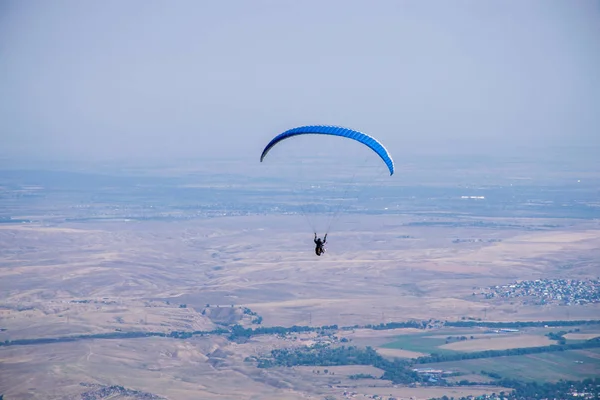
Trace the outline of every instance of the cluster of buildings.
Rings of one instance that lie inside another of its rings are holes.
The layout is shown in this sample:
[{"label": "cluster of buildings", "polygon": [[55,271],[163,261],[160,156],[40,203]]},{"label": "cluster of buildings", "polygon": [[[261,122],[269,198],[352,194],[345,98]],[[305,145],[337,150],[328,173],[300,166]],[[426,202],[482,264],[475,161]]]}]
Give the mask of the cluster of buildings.
[{"label": "cluster of buildings", "polygon": [[372,394],[361,394],[357,392],[349,391],[344,391],[343,394],[344,399],[363,398],[377,400],[399,400],[394,397],[388,397],[375,394],[371,395]]},{"label": "cluster of buildings", "polygon": [[513,283],[505,285],[498,285],[482,289],[479,294],[483,296],[487,299],[502,298],[523,298],[523,300],[534,300],[536,304],[551,304],[574,305],[581,305],[600,302],[600,279],[589,279],[585,280],[569,279],[539,279],[535,280],[517,281]]},{"label": "cluster of buildings", "polygon": [[436,384],[434,383],[444,382],[446,377],[453,375],[454,373],[453,371],[431,368],[413,368],[413,371],[417,373],[422,378],[427,382]]}]

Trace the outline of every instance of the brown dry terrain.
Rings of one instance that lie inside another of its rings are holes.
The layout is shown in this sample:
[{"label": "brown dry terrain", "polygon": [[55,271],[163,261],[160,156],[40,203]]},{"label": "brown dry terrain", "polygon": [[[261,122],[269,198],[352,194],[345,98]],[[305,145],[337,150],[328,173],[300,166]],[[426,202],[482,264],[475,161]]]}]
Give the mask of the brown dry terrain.
[{"label": "brown dry terrain", "polygon": [[450,343],[440,346],[442,348],[458,351],[468,351],[499,350],[513,348],[519,348],[545,346],[556,343],[554,341],[545,336],[533,335],[512,335],[509,337],[495,337],[479,338],[475,339]]},{"label": "brown dry terrain", "polygon": [[[328,253],[320,259],[313,255],[312,238],[300,218],[291,216],[227,217],[170,223],[122,221],[64,223],[59,226],[2,224],[0,228],[0,329],[0,341],[123,331],[171,332],[215,329],[220,324],[253,326],[252,317],[243,313],[244,306],[263,317],[262,326],[329,325],[351,326],[414,319],[458,320],[463,316],[497,321],[593,319],[599,315],[599,306],[540,306],[496,299],[487,301],[472,297],[473,288],[506,283],[516,279],[561,278],[596,278],[600,230],[596,222],[570,223],[551,231],[522,231],[515,229],[406,226],[417,219],[400,215],[392,217],[353,217],[330,235]],[[171,399],[264,399],[343,398],[343,391],[410,398],[499,392],[501,388],[422,388],[394,387],[387,381],[376,380],[378,387],[368,387],[374,383],[349,380],[347,376],[354,373],[374,374],[372,367],[337,367],[323,375],[323,367],[259,369],[243,361],[248,356],[267,354],[270,349],[311,344],[311,336],[284,339],[273,336],[258,336],[245,343],[233,343],[221,335],[182,340],[163,338],[97,340],[0,348],[0,391],[8,399],[75,398],[90,389],[80,383],[123,386]],[[442,347],[463,351],[544,345],[546,337],[525,335],[481,338],[448,344]],[[412,332],[358,330],[346,333],[352,344],[376,346],[385,356],[414,357],[418,352],[378,348],[394,337]],[[500,243],[451,244],[455,237],[502,238]]]},{"label": "brown dry terrain", "polygon": [[572,340],[586,340],[593,339],[599,337],[600,337],[600,332],[596,333],[568,333],[564,335],[565,339]]},{"label": "brown dry terrain", "polygon": [[415,358],[426,355],[426,353],[422,353],[414,351],[407,350],[378,347],[377,352],[383,356],[393,358]]}]

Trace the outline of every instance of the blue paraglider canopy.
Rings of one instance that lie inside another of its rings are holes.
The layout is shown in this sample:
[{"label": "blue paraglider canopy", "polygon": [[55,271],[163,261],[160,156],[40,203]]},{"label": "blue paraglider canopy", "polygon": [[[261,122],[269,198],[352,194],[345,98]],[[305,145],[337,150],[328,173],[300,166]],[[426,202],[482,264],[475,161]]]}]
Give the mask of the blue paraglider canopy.
[{"label": "blue paraglider canopy", "polygon": [[294,136],[310,134],[325,135],[329,135],[343,137],[358,141],[373,150],[384,162],[389,170],[391,176],[394,172],[394,163],[390,155],[384,146],[376,139],[364,133],[351,129],[335,126],[312,125],[298,127],[288,130],[278,135],[269,142],[262,152],[260,159],[261,163],[267,154],[277,143]]}]

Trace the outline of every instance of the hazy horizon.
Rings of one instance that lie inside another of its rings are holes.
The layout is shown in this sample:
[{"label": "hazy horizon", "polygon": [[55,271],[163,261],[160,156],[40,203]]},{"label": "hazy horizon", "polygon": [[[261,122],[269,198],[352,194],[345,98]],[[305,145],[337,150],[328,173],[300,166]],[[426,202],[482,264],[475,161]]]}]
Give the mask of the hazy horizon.
[{"label": "hazy horizon", "polygon": [[71,1],[35,2],[4,1],[0,7],[0,131],[2,135],[0,154],[6,163],[50,160],[83,161],[141,160],[159,162],[190,159],[257,158],[269,138],[286,129],[304,124],[332,124],[352,127],[378,137],[396,158],[421,154],[465,154],[577,158],[596,155],[600,146],[600,80],[600,4],[596,1],[498,1],[476,2],[409,1],[253,2],[119,2],[83,3]]}]

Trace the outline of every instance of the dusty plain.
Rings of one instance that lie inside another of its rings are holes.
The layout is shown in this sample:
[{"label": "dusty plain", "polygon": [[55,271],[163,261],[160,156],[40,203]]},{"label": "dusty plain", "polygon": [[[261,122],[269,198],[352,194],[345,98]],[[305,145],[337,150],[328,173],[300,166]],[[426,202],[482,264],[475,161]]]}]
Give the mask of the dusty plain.
[{"label": "dusty plain", "polygon": [[[340,218],[328,238],[328,251],[324,257],[315,258],[310,229],[300,215],[246,214],[160,220],[121,217],[88,219],[72,217],[73,209],[90,205],[84,201],[50,197],[29,206],[12,199],[4,200],[15,218],[29,221],[0,223],[0,342],[27,339],[52,338],[119,332],[209,331],[238,324],[249,328],[281,326],[361,326],[337,333],[355,346],[371,346],[385,357],[412,358],[431,353],[428,349],[389,346],[400,337],[424,333],[419,329],[371,330],[363,325],[414,320],[439,321],[479,320],[494,321],[591,320],[600,316],[599,303],[582,305],[534,304],[521,298],[487,299],[473,295],[478,289],[520,280],[553,279],[597,279],[600,259],[600,222],[592,218],[569,218],[461,215],[431,212],[425,214],[400,210],[380,215],[349,213]],[[421,399],[445,395],[457,397],[506,390],[496,386],[445,387],[395,385],[379,378],[382,373],[372,366],[309,366],[258,368],[247,357],[268,355],[272,349],[312,345],[319,340],[314,334],[254,336],[244,342],[230,341],[226,335],[195,336],[185,339],[162,337],[99,339],[0,347],[0,392],[7,399],[120,398],[215,399],[299,399],[350,398],[352,394]],[[448,329],[441,325],[425,330],[435,349],[463,352],[554,344],[543,329],[491,336],[479,329]],[[565,338],[572,340],[587,340],[600,334],[587,326]],[[101,388],[121,385],[131,391],[108,395]],[[464,333],[472,339],[445,343],[443,338]],[[104,201],[106,207],[124,207],[122,201]],[[374,379],[349,379],[356,374],[374,375]],[[256,315],[262,318],[261,325],[252,322]],[[462,238],[482,240],[456,243]],[[14,192],[5,184],[4,194]]]}]

